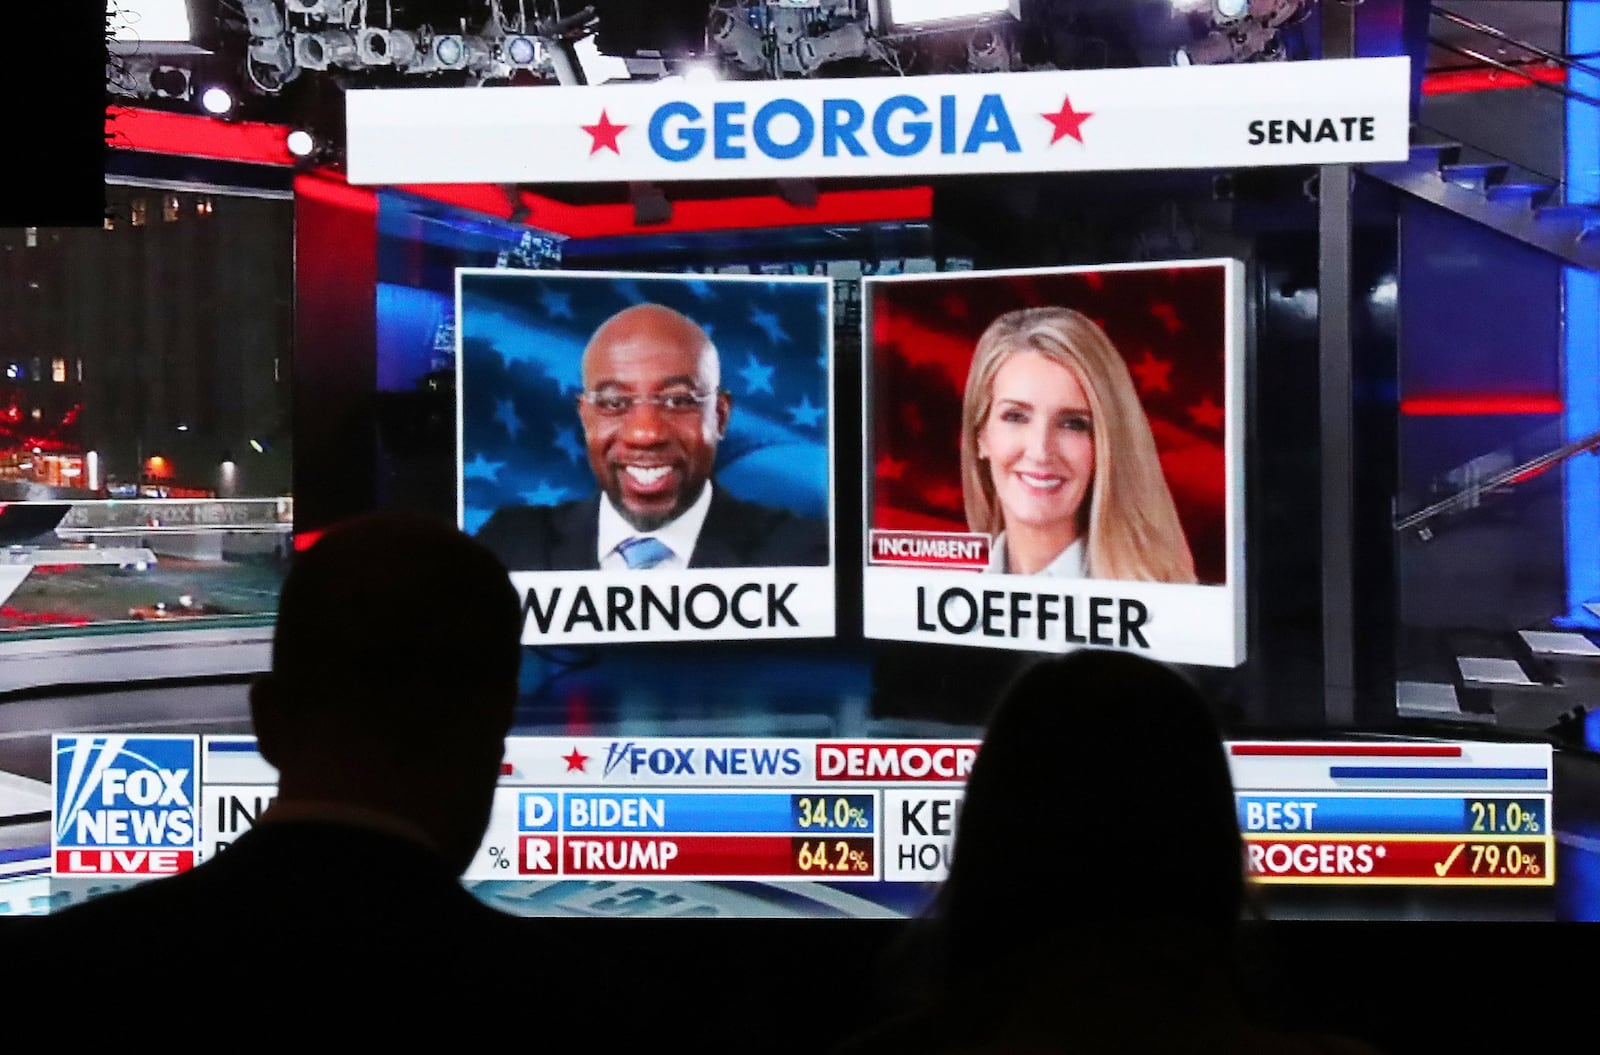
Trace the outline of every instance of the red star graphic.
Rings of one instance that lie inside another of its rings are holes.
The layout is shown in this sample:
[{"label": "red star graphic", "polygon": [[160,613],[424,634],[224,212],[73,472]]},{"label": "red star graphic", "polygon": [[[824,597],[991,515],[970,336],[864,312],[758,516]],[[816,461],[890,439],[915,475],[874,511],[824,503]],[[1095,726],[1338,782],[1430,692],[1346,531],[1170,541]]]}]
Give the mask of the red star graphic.
[{"label": "red star graphic", "polygon": [[900,480],[907,466],[907,462],[894,459],[886,454],[876,463],[876,474],[880,479],[889,480]]},{"label": "red star graphic", "polygon": [[908,403],[903,405],[900,416],[902,424],[907,431],[913,434],[920,434],[924,428],[924,423],[919,408],[914,404]]},{"label": "red star graphic", "polygon": [[1143,392],[1171,392],[1171,374],[1174,364],[1169,360],[1157,359],[1150,350],[1146,349],[1142,359],[1130,366],[1131,372],[1136,376],[1139,390]]},{"label": "red star graphic", "polygon": [[620,154],[617,141],[620,133],[627,129],[627,125],[615,124],[610,121],[607,112],[603,109],[598,124],[580,126],[592,137],[591,156],[602,149],[609,149],[615,154]]},{"label": "red star graphic", "polygon": [[964,499],[962,490],[959,486],[947,483],[934,485],[926,489],[925,496],[928,503],[938,509],[951,510],[962,510]]},{"label": "red star graphic", "polygon": [[561,757],[567,764],[567,772],[586,772],[586,766],[589,756],[582,754],[575,745],[570,754]]},{"label": "red star graphic", "polygon": [[1197,425],[1213,428],[1221,428],[1224,420],[1224,409],[1218,405],[1207,395],[1199,403],[1189,407],[1188,412],[1191,418]]},{"label": "red star graphic", "polygon": [[1176,333],[1183,328],[1183,322],[1174,305],[1164,302],[1152,303],[1150,310],[1151,315],[1161,321],[1169,333]]},{"label": "red star graphic", "polygon": [[1068,136],[1082,143],[1084,142],[1080,130],[1083,123],[1094,114],[1087,112],[1078,112],[1073,110],[1069,98],[1064,96],[1063,106],[1058,113],[1046,113],[1041,115],[1053,125],[1054,130],[1051,145]]}]

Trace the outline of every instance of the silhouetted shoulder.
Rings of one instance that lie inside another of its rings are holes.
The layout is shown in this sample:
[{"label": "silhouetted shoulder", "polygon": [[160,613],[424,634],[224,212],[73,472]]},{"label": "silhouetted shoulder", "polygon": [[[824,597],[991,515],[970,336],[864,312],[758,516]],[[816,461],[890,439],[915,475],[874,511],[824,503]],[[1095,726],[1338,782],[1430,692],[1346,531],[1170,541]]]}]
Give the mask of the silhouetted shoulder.
[{"label": "silhouetted shoulder", "polygon": [[[333,825],[293,823],[259,827],[196,869],[85,902],[17,929],[7,954],[25,958],[37,989],[59,987],[64,977],[95,995],[97,1014],[145,1013],[176,996],[185,1013],[209,1014],[268,997],[300,1027],[312,1016],[330,1016],[333,1022],[367,1022],[375,1013],[367,993],[386,1001],[379,1017],[395,1014],[417,1026],[467,1027],[473,1015],[495,1014],[531,993],[572,1013],[598,1010],[584,993],[593,960],[558,930],[502,914],[471,895],[433,854],[385,834]],[[244,1015],[252,1030],[278,1028],[266,1015]],[[211,956],[227,969],[179,969]]]}]

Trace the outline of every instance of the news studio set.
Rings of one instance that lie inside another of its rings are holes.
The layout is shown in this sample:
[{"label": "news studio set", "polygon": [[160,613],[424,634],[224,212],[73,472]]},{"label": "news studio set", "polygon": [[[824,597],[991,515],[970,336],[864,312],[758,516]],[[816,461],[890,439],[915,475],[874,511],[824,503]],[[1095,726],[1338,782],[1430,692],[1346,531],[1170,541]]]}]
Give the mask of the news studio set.
[{"label": "news studio set", "polygon": [[[926,913],[948,869],[964,791],[998,689],[1041,657],[1100,647],[1169,662],[1204,691],[1224,732],[1254,909],[1284,944],[1303,943],[1311,976],[1348,981],[1373,948],[1409,950],[1378,974],[1438,998],[1467,948],[1526,1002],[1552,984],[1540,960],[1512,962],[1528,924],[1576,934],[1600,917],[1600,3],[1368,0],[395,0],[116,0],[108,22],[105,214],[92,225],[4,228],[0,472],[0,915],[46,915],[222,854],[272,803],[277,775],[255,747],[245,693],[268,664],[278,589],[290,564],[336,522],[371,509],[424,512],[484,541],[505,562],[524,609],[519,699],[487,834],[462,882],[499,911],[604,926],[787,926],[817,950],[847,948],[858,980],[891,927]],[[1155,781],[1132,740],[1104,745],[1134,782]],[[1063,911],[1040,874],[1026,884],[1041,913]],[[1039,810],[1118,809],[1114,785],[1098,803],[1040,802]],[[739,968],[798,978],[816,962]],[[641,332],[673,350],[638,356]]]}]

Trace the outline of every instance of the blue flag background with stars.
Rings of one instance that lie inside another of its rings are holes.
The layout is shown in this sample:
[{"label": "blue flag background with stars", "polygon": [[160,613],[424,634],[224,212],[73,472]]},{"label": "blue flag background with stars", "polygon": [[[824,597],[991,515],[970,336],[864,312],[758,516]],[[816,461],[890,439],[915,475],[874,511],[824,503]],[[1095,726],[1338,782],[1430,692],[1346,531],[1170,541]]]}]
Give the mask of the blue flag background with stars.
[{"label": "blue flag background with stars", "polygon": [[720,355],[723,387],[734,395],[728,433],[718,447],[713,480],[737,497],[815,517],[828,517],[829,283],[646,275],[498,271],[462,273],[460,287],[463,529],[475,533],[497,508],[514,504],[551,505],[589,496],[597,489],[587,458],[577,407],[582,352],[594,330],[613,314],[636,303],[659,303],[685,314],[707,330]]}]

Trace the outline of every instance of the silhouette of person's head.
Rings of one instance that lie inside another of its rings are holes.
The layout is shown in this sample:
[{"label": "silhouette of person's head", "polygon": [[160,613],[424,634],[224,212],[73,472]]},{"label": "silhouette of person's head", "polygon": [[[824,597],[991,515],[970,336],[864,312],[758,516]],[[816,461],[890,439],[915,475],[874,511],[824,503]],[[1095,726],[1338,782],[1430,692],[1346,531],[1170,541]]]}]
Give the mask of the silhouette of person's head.
[{"label": "silhouette of person's head", "polygon": [[994,712],[968,781],[949,875],[935,907],[951,982],[989,977],[1007,960],[1069,953],[1072,934],[1171,929],[1223,949],[1231,939],[1244,902],[1244,869],[1232,785],[1220,735],[1200,694],[1180,675],[1162,664],[1130,654],[1085,651],[1035,664],[1011,683]]},{"label": "silhouette of person's head", "polygon": [[403,822],[430,840],[451,868],[464,871],[485,832],[516,699],[522,613],[505,569],[489,551],[451,527],[411,514],[382,513],[363,516],[334,527],[296,558],[281,590],[271,668],[251,689],[251,709],[260,752],[279,772],[279,801],[359,808]]}]

